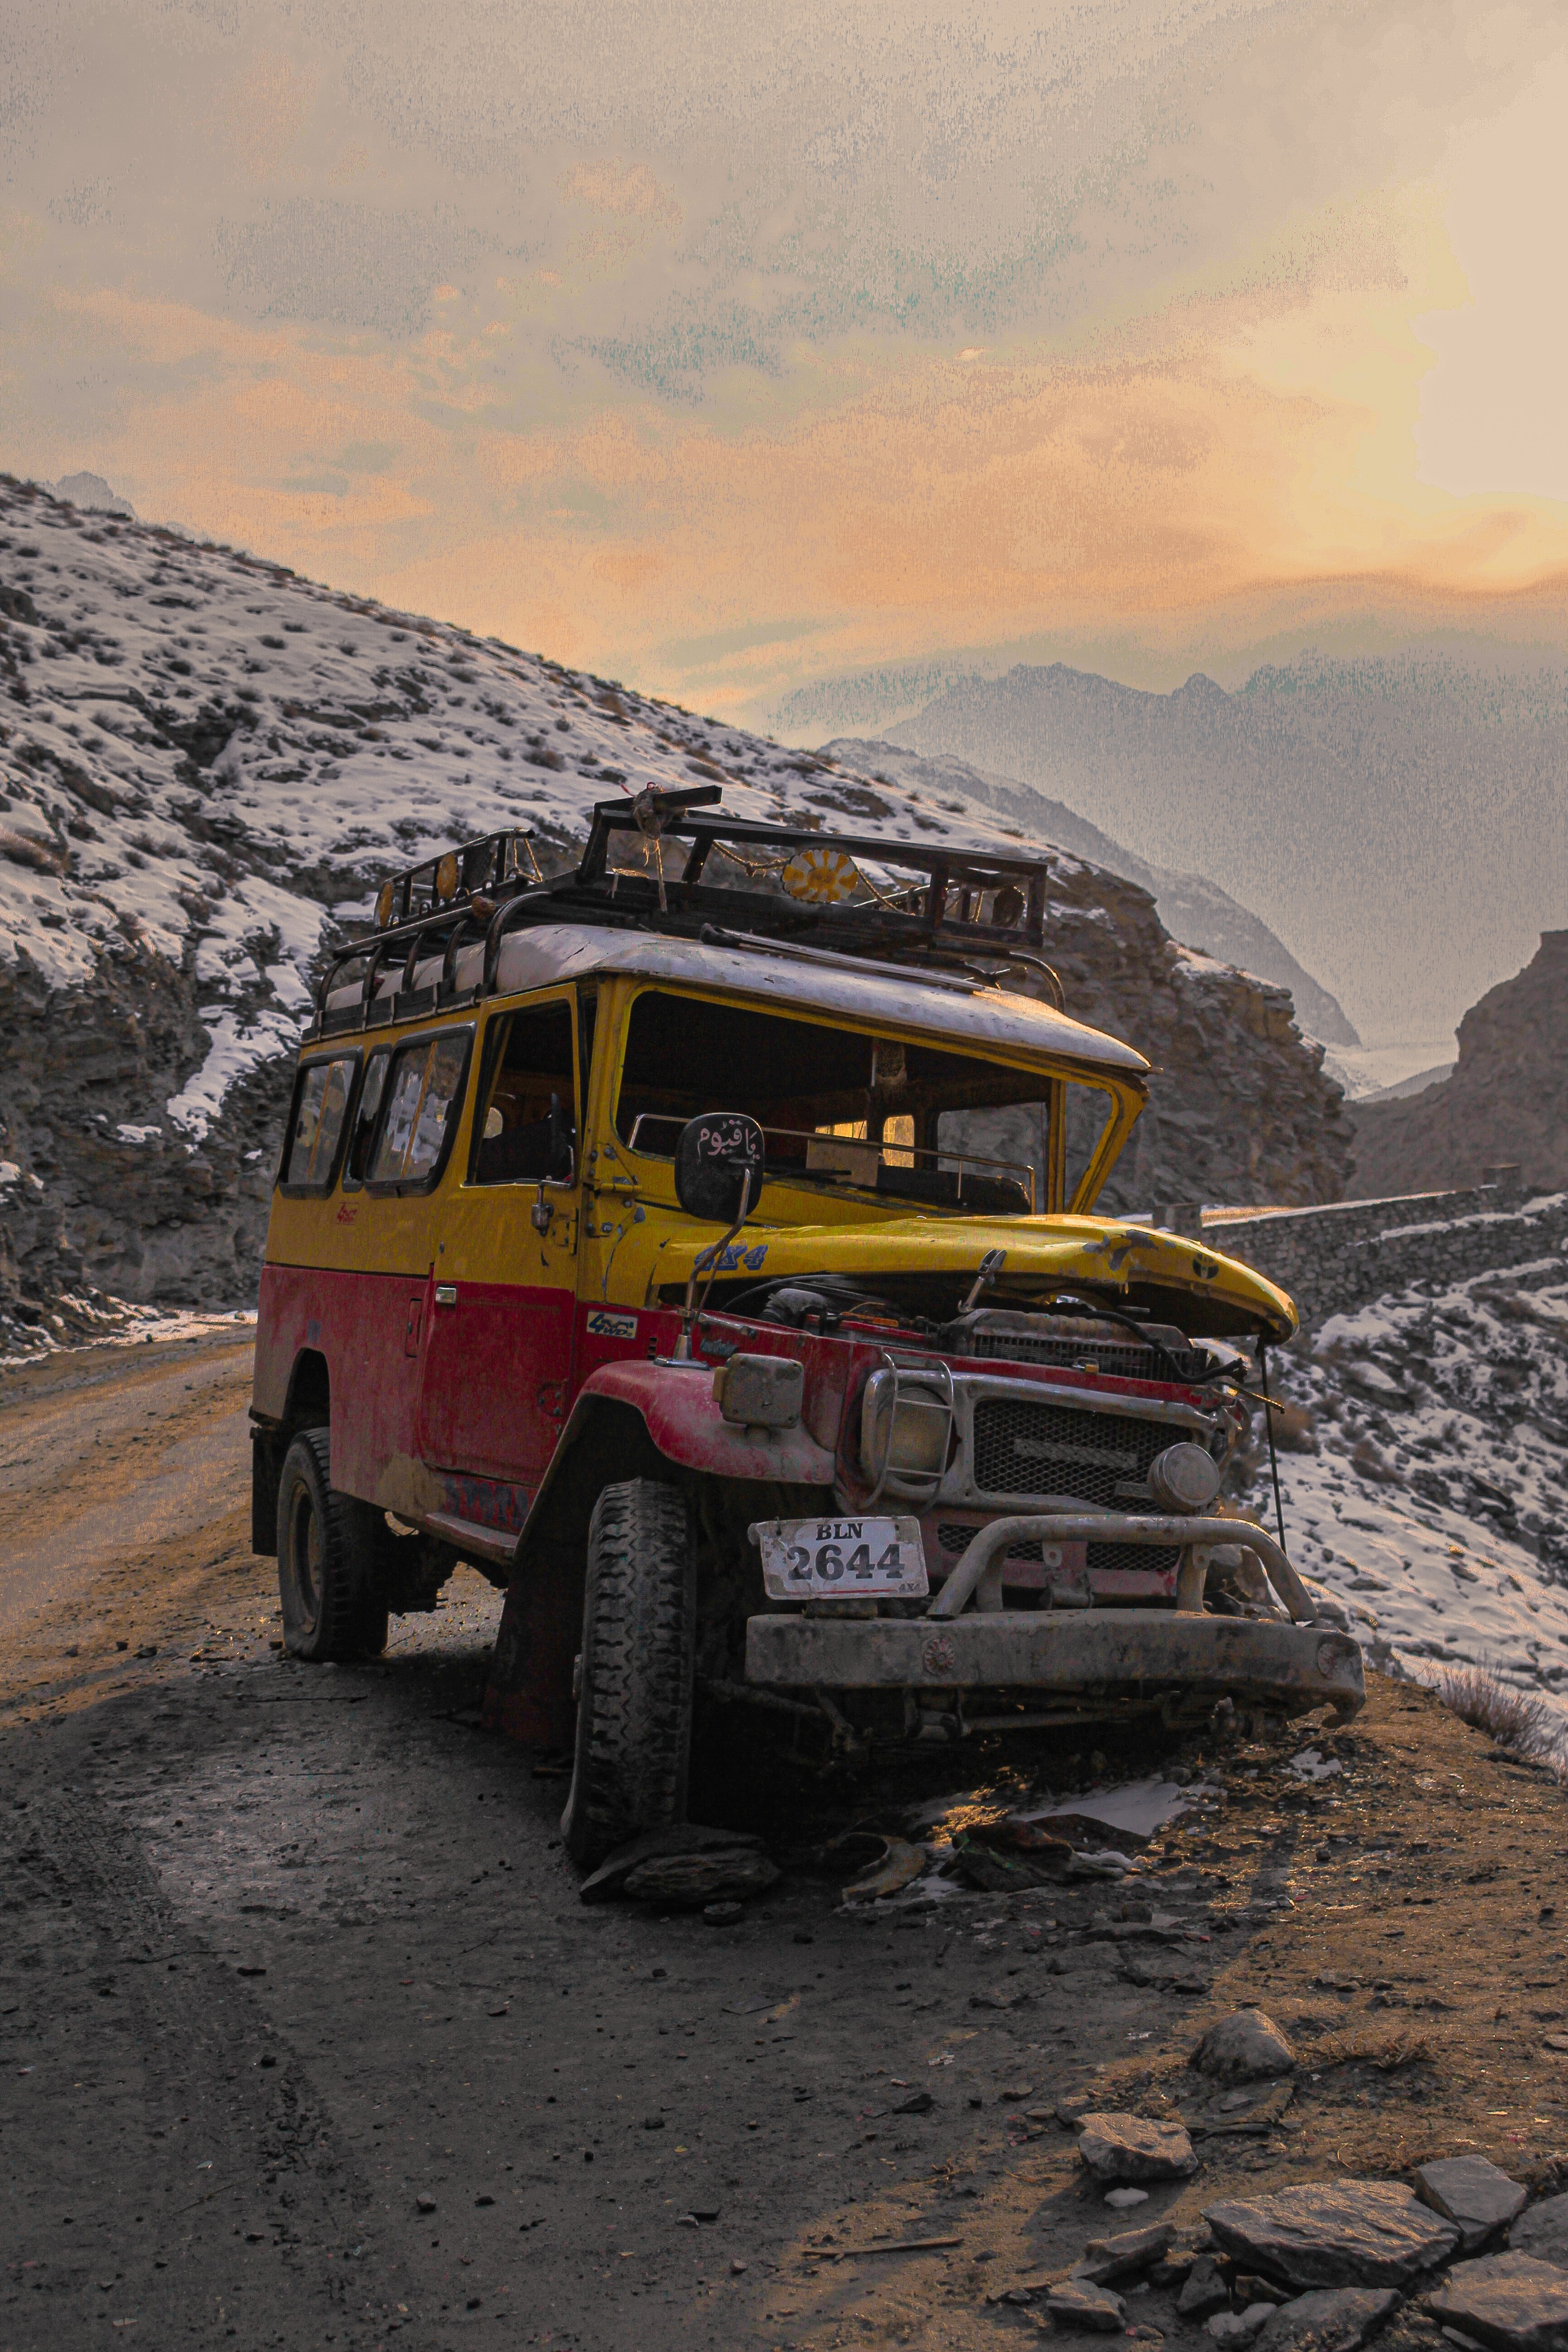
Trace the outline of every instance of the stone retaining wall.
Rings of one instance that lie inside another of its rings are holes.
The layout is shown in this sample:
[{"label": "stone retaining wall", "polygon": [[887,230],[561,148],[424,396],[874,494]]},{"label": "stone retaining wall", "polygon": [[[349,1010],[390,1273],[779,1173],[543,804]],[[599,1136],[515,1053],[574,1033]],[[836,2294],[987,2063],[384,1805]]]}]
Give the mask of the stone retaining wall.
[{"label": "stone retaining wall", "polygon": [[1293,1297],[1306,1328],[1315,1328],[1333,1314],[1354,1311],[1379,1297],[1423,1282],[1445,1284],[1568,1251],[1568,1193],[1511,1200],[1504,1187],[1487,1185],[1458,1191],[1244,1215],[1206,1211],[1202,1224],[1203,1240],[1223,1253],[1253,1265]]}]

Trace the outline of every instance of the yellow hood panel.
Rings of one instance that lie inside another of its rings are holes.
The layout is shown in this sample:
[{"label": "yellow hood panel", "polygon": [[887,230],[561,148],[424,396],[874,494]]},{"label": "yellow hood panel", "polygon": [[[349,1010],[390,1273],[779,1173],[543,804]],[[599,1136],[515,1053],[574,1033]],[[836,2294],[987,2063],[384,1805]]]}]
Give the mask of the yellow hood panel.
[{"label": "yellow hood panel", "polygon": [[[1295,1332],[1298,1318],[1290,1297],[1253,1269],[1185,1236],[1092,1217],[1060,1216],[1014,1220],[909,1217],[858,1225],[766,1226],[751,1222],[726,1252],[720,1277],[727,1287],[747,1275],[754,1282],[833,1273],[860,1277],[873,1289],[878,1278],[975,1273],[987,1251],[1005,1250],[1005,1265],[988,1295],[992,1305],[1019,1304],[1042,1285],[1074,1280],[1124,1294],[1155,1288],[1209,1302],[1211,1314],[1241,1328],[1263,1328],[1267,1337],[1282,1339]],[[714,1245],[711,1228],[673,1234],[659,1252],[651,1275],[649,1300],[685,1286],[696,1259]]]}]

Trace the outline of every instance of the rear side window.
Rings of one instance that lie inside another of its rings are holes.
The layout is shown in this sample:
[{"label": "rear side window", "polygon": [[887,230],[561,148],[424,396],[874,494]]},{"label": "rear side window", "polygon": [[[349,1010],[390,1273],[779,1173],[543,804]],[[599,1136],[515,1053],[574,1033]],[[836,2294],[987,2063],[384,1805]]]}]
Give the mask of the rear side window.
[{"label": "rear side window", "polygon": [[295,1113],[281,1181],[287,1190],[328,1191],[332,1182],[354,1075],[354,1057],[319,1060],[304,1066],[297,1093]]},{"label": "rear side window", "polygon": [[417,1185],[433,1183],[438,1178],[457,1118],[471,1034],[467,1030],[422,1039],[396,1052],[385,1086],[385,1104],[368,1175],[371,1184]]}]

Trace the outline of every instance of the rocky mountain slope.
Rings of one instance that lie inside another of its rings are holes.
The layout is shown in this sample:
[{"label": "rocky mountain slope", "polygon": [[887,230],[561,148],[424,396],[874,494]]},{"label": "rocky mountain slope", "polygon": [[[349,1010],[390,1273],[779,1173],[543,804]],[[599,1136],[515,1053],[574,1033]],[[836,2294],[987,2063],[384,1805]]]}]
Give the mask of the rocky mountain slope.
[{"label": "rocky mountain slope", "polygon": [[1517,1162],[1528,1188],[1551,1192],[1568,1186],[1568,1063],[1563,1045],[1568,1034],[1568,929],[1542,933],[1537,953],[1526,969],[1490,991],[1464,1016],[1458,1030],[1458,1059],[1451,1074],[1406,1097],[1355,1105],[1352,1114],[1356,1137],[1353,1196],[1362,1198],[1477,1183],[1486,1165]]},{"label": "rocky mountain slope", "polygon": [[[1309,1352],[1300,1345],[1270,1361],[1270,1378],[1291,1404],[1281,1467],[1291,1557],[1333,1595],[1376,1665],[1427,1680],[1452,1666],[1485,1669],[1551,1703],[1568,1741],[1568,1296],[1561,1257],[1489,1273],[1437,1291],[1425,1284],[1323,1324]],[[1257,1453],[1246,1502],[1269,1525],[1274,1514],[1266,1454]]]},{"label": "rocky mountain slope", "polygon": [[[910,786],[889,785],[501,645],[319,586],[251,555],[58,501],[33,486],[0,477],[0,1301],[13,1332],[89,1314],[93,1297],[234,1304],[253,1293],[292,1054],[313,973],[329,943],[365,919],[381,875],[499,826],[530,824],[546,871],[571,863],[593,802],[645,784],[720,781],[734,811],[902,838],[1025,841],[1021,824],[977,806],[955,815]],[[1052,848],[1054,958],[1075,1014],[1133,1038],[1156,1065],[1154,1101],[1117,1184],[1122,1206],[1175,1198],[1291,1202],[1338,1197],[1349,1158],[1340,1096],[1293,1025],[1288,994],[1173,943],[1147,892],[1088,861]]]},{"label": "rocky mountain slope", "polygon": [[916,717],[883,731],[926,754],[946,753],[1057,796],[1158,865],[1201,869],[1282,934],[1342,1000],[1359,1029],[1390,1042],[1441,1039],[1508,961],[1523,960],[1537,931],[1559,921],[1568,882],[1568,811],[1561,783],[1568,751],[1568,662],[1524,651],[1470,661],[1418,653],[1345,662],[1315,656],[1259,669],[1233,693],[1198,674],[1170,694],[1145,692],[1061,665],[1028,666],[954,685]]},{"label": "rocky mountain slope", "polygon": [[1153,866],[1067,806],[1009,777],[989,774],[949,755],[927,755],[878,738],[840,738],[821,746],[821,756],[871,775],[873,781],[904,783],[958,814],[974,805],[1013,819],[1033,838],[1043,838],[1138,884],[1154,897],[1160,920],[1171,936],[1187,946],[1291,991],[1296,1020],[1305,1034],[1331,1045],[1358,1047],[1361,1040],[1335,998],[1307,972],[1264,922],[1201,875]]}]

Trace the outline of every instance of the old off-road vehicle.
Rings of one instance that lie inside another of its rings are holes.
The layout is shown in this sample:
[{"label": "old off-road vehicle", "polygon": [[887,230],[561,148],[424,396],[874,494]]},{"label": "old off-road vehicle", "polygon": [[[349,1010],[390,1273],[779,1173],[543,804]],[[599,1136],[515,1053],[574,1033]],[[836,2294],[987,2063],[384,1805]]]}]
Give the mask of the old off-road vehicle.
[{"label": "old off-road vehicle", "polygon": [[684,1815],[695,1706],[724,1705],[841,1753],[1146,1712],[1176,1726],[1238,1705],[1288,1714],[1363,1702],[1358,1646],[1315,1618],[1280,1540],[1218,1503],[1226,1465],[1250,1428],[1249,1343],[1288,1339],[1295,1310],[1265,1279],[1188,1237],[1093,1213],[1093,1203],[1145,1100],[1145,1062],[1131,1048],[1066,1016],[1048,962],[1049,870],[1043,862],[723,819],[716,791],[648,793],[599,808],[580,866],[545,881],[523,833],[473,843],[384,886],[376,924],[324,977],[302,1050],[268,1235],[254,1392],[254,1545],[277,1553],[287,1649],[319,1661],[379,1652],[391,1612],[428,1609],[459,1561],[507,1591],[485,1711],[501,1731],[576,1752],[564,1833],[580,1862]]}]

